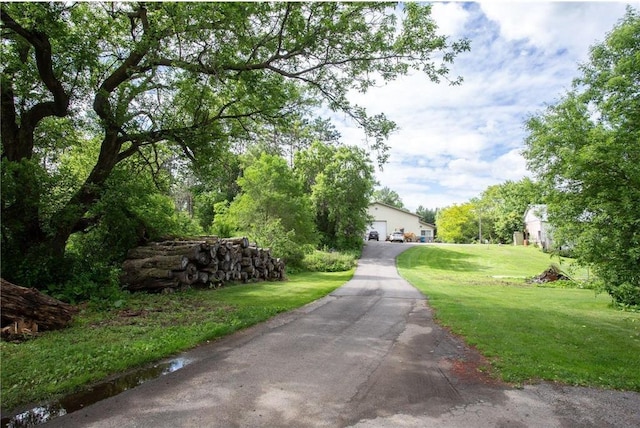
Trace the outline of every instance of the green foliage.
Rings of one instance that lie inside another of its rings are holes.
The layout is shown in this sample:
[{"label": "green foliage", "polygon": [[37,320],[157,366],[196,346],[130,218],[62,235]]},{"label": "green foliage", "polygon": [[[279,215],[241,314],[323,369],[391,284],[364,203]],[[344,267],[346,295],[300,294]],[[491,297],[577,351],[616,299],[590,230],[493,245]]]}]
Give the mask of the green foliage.
[{"label": "green foliage", "polygon": [[281,156],[286,159],[292,164],[295,155],[298,151],[307,149],[316,141],[322,142],[330,145],[339,143],[340,135],[335,129],[335,126],[328,120],[317,118],[312,120],[295,113],[289,115],[287,119],[287,125],[284,127],[277,127],[267,124],[260,129],[257,129],[250,142],[242,141],[242,143],[248,145],[247,151],[254,151],[258,154],[265,153]]},{"label": "green foliage", "polygon": [[24,221],[25,216],[30,217],[40,210],[39,199],[34,200],[22,197],[24,192],[41,194],[49,186],[46,174],[42,167],[35,161],[24,159],[19,162],[10,162],[2,157],[1,168],[1,177],[2,189],[0,195],[3,212],[0,224],[1,236],[1,248],[2,256],[0,260],[2,266],[3,278],[12,279],[16,282],[31,286],[37,284],[40,278],[40,269],[36,266],[37,273],[31,265],[31,260],[39,260],[46,265],[47,253],[40,245],[25,247],[23,243],[24,235],[40,234],[44,232],[29,227],[29,221]]},{"label": "green foliage", "polygon": [[259,246],[270,248],[271,252],[273,256],[285,259],[287,266],[296,267],[300,265],[305,255],[313,251],[314,246],[312,244],[299,241],[294,230],[286,230],[282,225],[280,217],[273,219],[269,219],[265,222],[249,228],[249,235],[251,239],[256,241]]},{"label": "green foliage", "polygon": [[234,218],[229,212],[230,203],[227,201],[223,201],[215,204],[214,205],[215,218],[212,226],[210,230],[211,234],[217,236],[224,238],[232,237],[238,228],[237,223]]},{"label": "green foliage", "polygon": [[472,242],[478,238],[478,219],[476,209],[476,205],[472,203],[467,203],[463,204],[456,204],[439,210],[436,220],[436,224],[438,228],[438,238],[444,242],[455,243],[468,243]]},{"label": "green foliage", "polygon": [[383,187],[380,189],[376,189],[373,193],[371,198],[371,202],[380,202],[392,206],[403,209],[404,205],[398,193],[394,191],[387,187]]},{"label": "green foliage", "polygon": [[116,306],[127,298],[128,294],[121,289],[119,282],[120,270],[109,264],[90,257],[84,257],[80,254],[67,254],[69,270],[69,279],[61,283],[50,283],[46,291],[50,295],[60,300],[73,304],[77,304],[88,301],[100,307],[107,308]]},{"label": "green foliage", "polygon": [[95,204],[88,214],[99,220],[94,227],[89,228],[82,234],[74,235],[70,241],[70,246],[74,252],[92,255],[97,260],[119,262],[123,260],[127,250],[150,240],[156,240],[163,236],[191,236],[201,234],[203,229],[183,212],[178,212],[171,197],[157,188],[157,181],[145,170],[136,173],[135,166],[125,162],[113,172],[99,203]]},{"label": "green foliage", "polygon": [[216,204],[227,201],[231,201],[241,192],[237,180],[241,175],[241,160],[238,154],[227,151],[211,158],[204,159],[196,164],[193,172],[196,183],[187,189],[193,193],[194,216],[204,230],[210,230],[216,217],[219,212],[216,208]]},{"label": "green foliage", "polygon": [[432,209],[426,208],[421,205],[420,205],[416,211],[416,214],[420,216],[421,221],[431,224],[435,225],[436,223],[437,214],[439,210],[438,208]]},{"label": "green foliage", "polygon": [[[243,192],[231,203],[228,213],[222,217],[221,222],[228,222],[231,217],[239,229],[245,231],[262,246],[271,248],[275,256],[285,258],[288,264],[299,263],[304,253],[314,247],[317,241],[310,198],[303,191],[303,187],[282,157],[263,153],[246,168],[242,177],[237,181]],[[222,223],[214,222],[214,226]]]},{"label": "green foliage", "polygon": [[333,252],[316,250],[309,254],[306,254],[301,264],[303,270],[311,272],[339,272],[351,270],[356,267],[360,254],[356,252]]},{"label": "green foliage", "polygon": [[196,193],[194,197],[194,217],[195,219],[203,230],[210,230],[218,213],[215,208],[217,203],[224,202],[224,200],[219,200],[222,196],[215,192],[207,191],[209,192],[204,192]]},{"label": "green foliage", "polygon": [[640,292],[637,285],[634,285],[627,282],[621,283],[614,286],[607,282],[604,287],[607,292],[612,296],[614,306],[620,307],[622,309],[631,309],[640,310]]},{"label": "green foliage", "polygon": [[[142,198],[142,206],[132,203],[125,181],[118,177],[125,162],[134,180],[142,170],[150,174],[157,188],[187,202],[184,210],[191,214],[192,178],[197,178],[204,188],[197,190],[219,194],[215,201],[235,199],[239,165],[231,149],[232,144],[251,140],[265,129],[287,137],[279,143],[294,148],[320,138],[334,142],[336,137],[328,123],[314,123],[310,109],[319,106],[344,113],[362,127],[380,161],[384,161],[388,148],[384,141],[396,126],[382,114],[372,116],[348,100],[351,90],[364,92],[370,87],[420,69],[434,82],[445,79],[456,85],[461,79],[449,76],[449,66],[457,54],[470,48],[467,40],[452,41],[438,33],[429,5],[409,4],[395,9],[386,3],[215,2],[87,3],[42,2],[26,3],[3,2],[1,6],[2,34],[2,175],[8,194],[2,196],[2,273],[36,285],[62,263],[70,237],[96,227],[118,226],[119,236],[105,237],[113,255],[135,239],[123,234],[135,229],[153,235],[193,229],[189,219],[172,213],[159,198]],[[211,200],[197,200],[199,228],[211,227]],[[41,260],[37,276],[21,267],[21,256]],[[308,230],[293,229],[282,216],[282,226],[307,240]],[[295,134],[308,124],[318,132]],[[340,225],[343,232],[360,225]],[[350,244],[350,236],[336,238]],[[113,187],[116,182],[123,185],[121,192]]]},{"label": "green foliage", "polygon": [[640,69],[637,65],[640,57],[640,15],[630,7],[626,15],[602,43],[592,47],[590,61],[582,66],[582,75],[575,80],[574,87],[557,103],[527,122],[528,134],[525,153],[530,168],[538,176],[547,196],[549,220],[554,227],[554,240],[573,245],[573,253],[582,264],[592,267],[616,302],[623,305],[635,305],[640,299],[640,217],[637,210],[640,205],[640,91]]},{"label": "green foliage", "polygon": [[493,236],[495,241],[503,243],[512,243],[514,232],[523,230],[523,216],[530,205],[543,203],[543,190],[541,186],[527,177],[517,182],[509,181],[501,184],[488,187],[482,194],[477,202],[483,217],[483,235]]},{"label": "green foliage", "polygon": [[316,142],[309,149],[296,153],[294,165],[295,173],[310,191],[316,218],[316,226],[321,235],[321,245],[340,250],[359,250],[363,244],[362,237],[370,221],[367,210],[375,181],[373,167],[366,153],[359,148],[348,146],[339,146],[335,147]]}]

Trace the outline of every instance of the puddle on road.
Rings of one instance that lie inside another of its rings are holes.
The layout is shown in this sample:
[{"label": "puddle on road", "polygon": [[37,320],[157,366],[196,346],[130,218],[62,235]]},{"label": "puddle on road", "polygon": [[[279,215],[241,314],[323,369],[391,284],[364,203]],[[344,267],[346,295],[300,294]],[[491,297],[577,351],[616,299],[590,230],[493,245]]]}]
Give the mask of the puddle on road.
[{"label": "puddle on road", "polygon": [[65,415],[81,409],[87,406],[140,385],[148,381],[178,370],[193,362],[184,358],[177,358],[164,363],[162,363],[127,374],[121,376],[115,379],[95,385],[88,389],[64,397],[59,400],[51,402],[24,412],[9,418],[2,418],[1,423],[2,428],[29,428],[47,422],[57,417]]}]

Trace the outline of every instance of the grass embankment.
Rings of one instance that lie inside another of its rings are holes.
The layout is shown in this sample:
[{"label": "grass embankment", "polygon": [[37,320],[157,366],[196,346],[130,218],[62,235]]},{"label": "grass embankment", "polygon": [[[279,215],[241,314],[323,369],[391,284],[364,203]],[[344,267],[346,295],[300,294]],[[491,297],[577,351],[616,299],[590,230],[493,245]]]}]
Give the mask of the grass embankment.
[{"label": "grass embankment", "polygon": [[9,410],[23,404],[70,392],[86,384],[100,380],[109,375],[153,362],[206,341],[217,338],[267,319],[279,313],[299,307],[326,295],[350,279],[354,273],[352,269],[346,272],[326,273],[303,273],[292,275],[284,282],[267,282],[230,286],[215,290],[194,290],[166,295],[135,294],[128,297],[117,310],[97,310],[87,306],[75,320],[73,326],[65,330],[41,333],[38,337],[19,344],[0,342],[2,408]]},{"label": "grass embankment", "polygon": [[611,307],[608,295],[584,289],[540,287],[526,284],[522,277],[531,277],[544,271],[551,263],[549,256],[535,249],[522,247],[473,245],[447,246],[414,247],[399,256],[398,264],[401,275],[426,294],[438,320],[454,332],[463,336],[468,344],[475,346],[486,356],[505,381],[517,383],[540,380],[556,381],[570,384],[640,391],[640,313],[619,311]]}]

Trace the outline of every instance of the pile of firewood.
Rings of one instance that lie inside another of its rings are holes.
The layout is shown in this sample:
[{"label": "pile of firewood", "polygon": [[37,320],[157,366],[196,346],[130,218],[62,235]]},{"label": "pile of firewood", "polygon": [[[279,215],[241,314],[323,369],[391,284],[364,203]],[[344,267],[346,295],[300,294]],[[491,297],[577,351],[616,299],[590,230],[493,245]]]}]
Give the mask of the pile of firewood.
[{"label": "pile of firewood", "polygon": [[553,282],[560,280],[569,280],[570,278],[562,272],[560,268],[555,265],[551,265],[549,268],[540,274],[528,280],[529,283],[536,283],[540,284],[544,283]]},{"label": "pile of firewood", "polygon": [[167,291],[186,288],[193,286],[218,287],[228,282],[241,282],[285,279],[285,263],[281,259],[272,257],[268,249],[259,248],[254,244],[250,244],[247,238],[238,238],[220,239],[216,237],[199,237],[197,238],[156,242],[129,250],[127,257],[122,266],[123,273],[120,279],[125,288],[132,291]]}]

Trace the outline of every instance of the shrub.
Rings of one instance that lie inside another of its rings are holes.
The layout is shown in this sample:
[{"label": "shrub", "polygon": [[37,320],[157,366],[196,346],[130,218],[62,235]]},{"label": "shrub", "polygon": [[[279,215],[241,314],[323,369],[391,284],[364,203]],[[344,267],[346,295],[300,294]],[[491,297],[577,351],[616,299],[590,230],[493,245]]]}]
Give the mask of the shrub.
[{"label": "shrub", "polygon": [[612,297],[614,306],[625,309],[640,309],[640,286],[634,285],[627,282],[617,286],[613,286],[607,283],[604,288]]},{"label": "shrub", "polygon": [[67,262],[71,267],[69,279],[63,282],[55,284],[50,284],[47,288],[47,294],[48,294],[60,300],[73,304],[77,304],[81,302],[89,301],[100,306],[117,306],[117,302],[126,299],[127,293],[121,290],[118,277],[119,277],[120,269],[106,263],[101,263],[94,260],[89,265],[79,258],[72,258]]},{"label": "shrub", "polygon": [[305,255],[313,251],[313,247],[309,244],[299,243],[296,239],[295,231],[291,230],[287,231],[284,228],[280,219],[275,219],[266,222],[260,225],[254,225],[249,232],[250,238],[256,241],[259,247],[269,248],[273,256],[284,259],[288,267],[299,267]]},{"label": "shrub", "polygon": [[316,250],[316,251],[306,255],[302,261],[301,266],[304,270],[312,272],[337,272],[350,270],[356,266],[359,254],[355,252],[332,252]]}]

